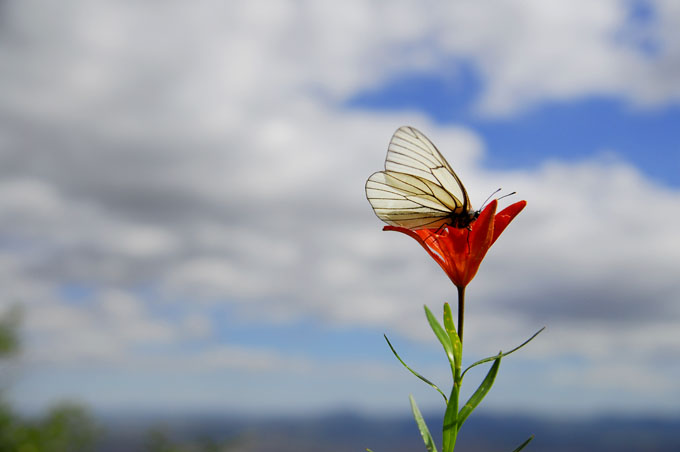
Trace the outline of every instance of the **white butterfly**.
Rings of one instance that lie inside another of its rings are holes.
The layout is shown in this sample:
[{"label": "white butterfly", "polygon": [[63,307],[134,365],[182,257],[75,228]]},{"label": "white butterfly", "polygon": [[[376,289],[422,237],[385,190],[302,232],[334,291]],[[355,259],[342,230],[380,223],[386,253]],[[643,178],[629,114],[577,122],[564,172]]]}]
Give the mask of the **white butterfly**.
[{"label": "white butterfly", "polygon": [[383,221],[391,225],[414,229],[430,228],[434,229],[449,225],[456,228],[467,228],[478,216],[479,212],[471,209],[469,197],[461,181],[431,141],[414,127],[402,126],[394,134],[390,142],[385,163],[385,171],[376,172],[369,177],[366,183],[366,196],[376,214]]}]

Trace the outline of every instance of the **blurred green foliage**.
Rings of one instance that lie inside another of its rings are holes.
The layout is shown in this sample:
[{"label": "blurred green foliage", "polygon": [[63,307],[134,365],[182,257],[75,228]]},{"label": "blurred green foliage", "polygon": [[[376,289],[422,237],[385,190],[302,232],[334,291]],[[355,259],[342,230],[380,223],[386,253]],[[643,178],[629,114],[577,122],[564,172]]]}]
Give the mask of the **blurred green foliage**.
[{"label": "blurred green foliage", "polygon": [[[15,412],[5,398],[0,389],[0,452],[85,452],[97,450],[98,441],[102,437],[103,431],[86,408],[76,403],[62,403],[49,410],[46,414],[33,418],[26,418]],[[220,452],[234,449],[234,440],[217,442],[207,439],[201,441],[186,443],[174,443],[165,430],[159,428],[149,430],[145,447],[147,452]],[[21,309],[12,308],[0,316],[0,362],[7,360],[20,352],[19,327],[21,320]],[[4,367],[0,367],[0,383],[7,377],[3,372]]]},{"label": "blurred green foliage", "polygon": [[17,307],[13,307],[0,318],[0,358],[2,358],[10,356],[17,352],[19,347],[18,338],[18,328],[21,318],[21,310]]},{"label": "blurred green foliage", "polygon": [[24,420],[17,415],[4,403],[0,410],[0,451],[35,452],[82,452],[95,450],[96,441],[100,432],[92,418],[84,408],[73,404],[62,404],[52,409],[43,417],[32,420]]},{"label": "blurred green foliage", "polygon": [[[0,392],[0,451],[25,452],[82,452],[95,450],[96,441],[100,433],[100,429],[86,409],[76,404],[70,403],[64,403],[54,407],[43,416],[33,419],[25,419],[14,412]],[[19,351],[19,338],[18,329],[21,318],[21,310],[14,308],[5,313],[0,320],[0,359],[8,359]]]}]

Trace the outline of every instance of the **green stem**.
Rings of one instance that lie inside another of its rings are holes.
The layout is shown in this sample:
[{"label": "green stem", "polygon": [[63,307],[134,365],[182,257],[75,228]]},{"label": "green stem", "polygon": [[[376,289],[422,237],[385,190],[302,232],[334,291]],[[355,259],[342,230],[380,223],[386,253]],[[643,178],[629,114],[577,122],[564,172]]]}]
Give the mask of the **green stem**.
[{"label": "green stem", "polygon": [[463,338],[464,315],[465,293],[465,286],[461,287],[457,286],[458,294],[458,321],[457,332],[462,344]]},{"label": "green stem", "polygon": [[[443,448],[443,452],[453,452],[454,450],[457,438],[459,425],[457,421],[457,414],[452,414],[458,412],[459,404],[460,386],[462,382],[461,363],[459,359],[455,364],[453,379],[454,379],[452,391],[448,401],[443,430],[444,441]],[[462,348],[463,332],[465,290],[465,286],[457,287],[458,293],[458,319],[457,332]],[[456,419],[455,424],[451,425],[447,420],[452,418]]]}]

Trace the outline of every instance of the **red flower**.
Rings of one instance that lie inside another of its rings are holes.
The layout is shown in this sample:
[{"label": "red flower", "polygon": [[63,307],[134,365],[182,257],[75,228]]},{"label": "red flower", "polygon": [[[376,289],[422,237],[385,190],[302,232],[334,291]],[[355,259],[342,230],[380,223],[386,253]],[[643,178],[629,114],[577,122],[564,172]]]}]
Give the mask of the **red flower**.
[{"label": "red flower", "polygon": [[498,201],[494,200],[482,211],[477,219],[470,225],[470,229],[464,228],[456,228],[448,226],[442,229],[423,229],[413,230],[401,227],[391,226],[385,226],[382,230],[402,232],[417,240],[440,266],[459,289],[463,289],[475,276],[482,261],[488,250],[507,226],[519,213],[526,205],[526,201],[520,201],[509,206],[495,215]]}]

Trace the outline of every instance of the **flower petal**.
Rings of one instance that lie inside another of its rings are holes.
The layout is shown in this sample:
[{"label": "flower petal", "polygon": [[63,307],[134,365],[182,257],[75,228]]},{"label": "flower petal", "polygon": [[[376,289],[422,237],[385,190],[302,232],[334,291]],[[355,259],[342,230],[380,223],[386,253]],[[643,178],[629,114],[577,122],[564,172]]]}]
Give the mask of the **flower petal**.
[{"label": "flower petal", "polygon": [[437,229],[420,229],[414,230],[397,226],[385,226],[382,230],[401,232],[415,239],[441,267],[453,283],[460,288],[467,286],[476,274],[483,259],[491,246],[507,226],[526,205],[526,201],[521,201],[511,205],[496,214],[497,200],[493,200],[483,210],[475,221],[471,223],[469,228],[457,228],[450,226]]},{"label": "flower petal", "polygon": [[463,286],[467,285],[475,276],[480,265],[489,248],[493,242],[493,237],[495,213],[498,201],[494,200],[482,211],[476,221],[472,223],[469,239],[469,245],[470,251],[466,263],[465,273],[462,282]]},{"label": "flower petal", "polygon": [[[397,226],[388,226],[384,226],[382,231],[394,231],[403,233],[415,239],[446,272],[445,264],[446,266],[445,256],[441,256],[431,249],[427,242],[432,241],[427,239],[433,234],[432,230],[427,229],[415,230]],[[421,231],[423,232],[424,237],[417,233]]]},{"label": "flower petal", "polygon": [[497,214],[495,218],[492,245],[508,225],[519,213],[523,210],[527,203],[524,199],[507,207]]}]

